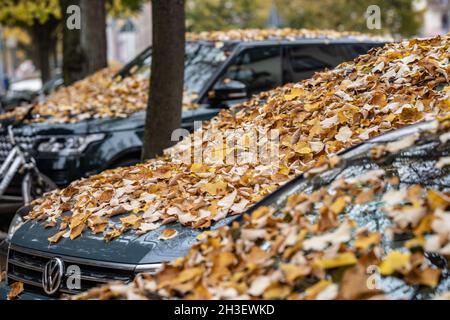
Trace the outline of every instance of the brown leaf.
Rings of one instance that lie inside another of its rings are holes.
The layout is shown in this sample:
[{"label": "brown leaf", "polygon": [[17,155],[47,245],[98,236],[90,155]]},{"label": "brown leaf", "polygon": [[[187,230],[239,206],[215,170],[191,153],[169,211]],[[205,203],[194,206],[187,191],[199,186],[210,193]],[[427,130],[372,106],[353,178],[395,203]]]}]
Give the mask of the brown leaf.
[{"label": "brown leaf", "polygon": [[10,285],[10,290],[7,296],[8,301],[9,300],[13,300],[17,298],[24,290],[24,284],[21,282],[14,282],[14,283]]}]

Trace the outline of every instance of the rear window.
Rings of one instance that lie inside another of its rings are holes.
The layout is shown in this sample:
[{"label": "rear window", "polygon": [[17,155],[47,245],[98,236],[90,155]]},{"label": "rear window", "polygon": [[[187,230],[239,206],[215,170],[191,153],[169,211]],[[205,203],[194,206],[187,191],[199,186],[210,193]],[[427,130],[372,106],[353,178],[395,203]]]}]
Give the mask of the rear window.
[{"label": "rear window", "polygon": [[378,46],[377,44],[303,44],[305,45],[289,46],[286,48],[287,62],[287,78],[288,82],[297,82],[301,80],[309,78],[316,72],[325,69],[331,69],[343,62],[346,61],[352,60],[358,56],[366,53],[372,48]]}]

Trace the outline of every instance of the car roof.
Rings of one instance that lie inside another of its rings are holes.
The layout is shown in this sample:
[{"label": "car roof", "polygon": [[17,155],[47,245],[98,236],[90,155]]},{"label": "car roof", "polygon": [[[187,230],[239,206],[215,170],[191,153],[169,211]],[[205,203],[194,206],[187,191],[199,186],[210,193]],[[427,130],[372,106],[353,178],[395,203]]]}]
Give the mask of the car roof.
[{"label": "car roof", "polygon": [[[378,39],[360,39],[348,37],[344,37],[336,39],[322,38],[309,38],[287,39],[276,39],[254,40],[231,40],[222,42],[225,46],[230,45],[241,45],[245,46],[266,45],[291,45],[300,44],[304,45],[309,44],[347,44],[351,43],[356,44],[383,44],[391,41],[388,40]],[[190,40],[186,43],[202,43],[212,45],[219,43],[218,41],[196,40]]]},{"label": "car roof", "polygon": [[282,42],[289,43],[295,42],[299,43],[324,42],[377,42],[375,43],[393,41],[390,36],[371,35],[358,32],[350,31],[321,30],[317,29],[273,28],[266,29],[235,29],[224,31],[208,31],[193,33],[187,33],[185,38],[189,41],[201,41],[227,43],[268,43],[278,43]]}]

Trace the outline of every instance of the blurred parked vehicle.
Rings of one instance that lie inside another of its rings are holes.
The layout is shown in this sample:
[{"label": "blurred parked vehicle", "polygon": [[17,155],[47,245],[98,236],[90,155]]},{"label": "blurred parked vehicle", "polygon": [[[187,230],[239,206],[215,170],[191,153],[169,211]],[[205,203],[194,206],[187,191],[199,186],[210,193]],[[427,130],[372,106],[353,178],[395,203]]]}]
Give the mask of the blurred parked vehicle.
[{"label": "blurred parked vehicle", "polygon": [[40,79],[23,80],[18,82],[12,83],[8,92],[4,96],[0,97],[0,109],[4,112],[10,111],[16,107],[21,106],[27,105],[37,101],[40,97],[43,98],[53,92],[59,88],[63,85],[63,80],[60,74],[53,79],[47,82],[43,86]]}]

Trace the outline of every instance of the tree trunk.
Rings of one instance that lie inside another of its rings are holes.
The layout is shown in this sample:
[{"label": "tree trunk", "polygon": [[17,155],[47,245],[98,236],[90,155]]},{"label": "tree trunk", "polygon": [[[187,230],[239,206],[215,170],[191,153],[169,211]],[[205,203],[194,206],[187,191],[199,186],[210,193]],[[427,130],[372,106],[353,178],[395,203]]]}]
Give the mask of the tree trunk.
[{"label": "tree trunk", "polygon": [[182,101],[183,94],[184,74],[185,34],[185,19],[184,0],[152,0],[153,36],[153,52],[150,85],[150,92],[146,116],[146,124],[144,137],[143,160],[152,158],[162,153],[164,149],[172,145],[171,137],[174,130],[180,127],[181,123]]},{"label": "tree trunk", "polygon": [[66,86],[84,78],[85,76],[85,63],[86,65],[85,56],[81,47],[81,33],[79,29],[70,29],[65,25],[69,17],[67,13],[67,8],[71,5],[76,5],[80,6],[80,0],[60,0],[60,6],[63,17],[63,67],[62,67],[64,82]]},{"label": "tree trunk", "polygon": [[52,75],[51,76],[50,58],[52,51],[52,43],[54,43],[54,33],[57,26],[57,21],[51,18],[47,22],[43,24],[35,23],[30,27],[29,32],[32,38],[34,46],[37,65],[41,73],[41,79],[43,83],[47,82],[51,79]]},{"label": "tree trunk", "polygon": [[107,67],[107,49],[106,26],[106,7],[105,0],[81,0],[81,13],[82,17],[81,30],[81,45],[83,49],[83,53],[87,57],[86,62],[85,71],[86,75],[92,74],[98,70]]}]

